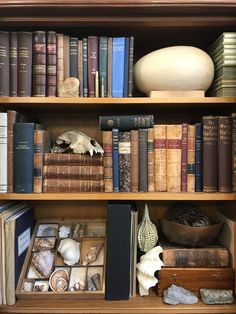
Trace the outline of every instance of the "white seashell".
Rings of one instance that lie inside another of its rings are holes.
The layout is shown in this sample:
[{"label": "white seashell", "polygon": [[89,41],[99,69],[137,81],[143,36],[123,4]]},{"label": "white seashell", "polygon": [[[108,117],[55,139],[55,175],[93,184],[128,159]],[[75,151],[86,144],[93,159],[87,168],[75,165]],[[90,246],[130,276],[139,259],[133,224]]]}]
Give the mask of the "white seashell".
[{"label": "white seashell", "polygon": [[136,87],[143,93],[147,94],[151,91],[160,90],[202,90],[206,91],[212,83],[214,75],[214,65],[212,60],[208,54],[199,48],[190,46],[173,46],[160,49],[152,52],[146,55],[139,60],[137,62],[134,67],[134,79]]},{"label": "white seashell", "polygon": [[78,262],[80,258],[80,244],[76,241],[70,238],[66,238],[61,240],[58,248],[58,252],[62,255],[64,259],[64,263],[70,266],[74,265],[74,264],[78,263]]},{"label": "white seashell", "polygon": [[139,284],[139,293],[141,296],[148,295],[149,293],[149,288],[155,286],[158,281],[156,277],[155,278],[155,273],[156,271],[162,269],[160,268],[164,265],[163,263],[160,259],[159,254],[163,252],[162,248],[159,246],[157,246],[152,249],[142,256],[141,255],[140,261],[137,265],[137,277]]}]

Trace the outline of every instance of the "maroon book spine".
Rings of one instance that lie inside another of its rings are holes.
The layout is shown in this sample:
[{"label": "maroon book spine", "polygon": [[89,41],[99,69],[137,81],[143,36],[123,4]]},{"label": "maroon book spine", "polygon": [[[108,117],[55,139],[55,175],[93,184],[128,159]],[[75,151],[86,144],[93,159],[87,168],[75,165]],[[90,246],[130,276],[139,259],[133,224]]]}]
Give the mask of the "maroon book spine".
[{"label": "maroon book spine", "polygon": [[10,32],[9,52],[10,64],[10,96],[16,97],[17,95],[17,32]]},{"label": "maroon book spine", "polygon": [[232,147],[232,186],[233,192],[236,192],[236,113],[232,113]]},{"label": "maroon book spine", "polygon": [[33,33],[33,96],[44,97],[46,96],[46,35],[45,31],[37,31]]},{"label": "maroon book spine", "polygon": [[47,34],[46,56],[46,95],[50,97],[50,96],[55,97],[57,92],[57,33],[53,31],[48,31]]},{"label": "maroon book spine", "polygon": [[88,36],[88,81],[89,97],[95,97],[95,83],[96,73],[98,70],[98,37],[96,36]]},{"label": "maroon book spine", "polygon": [[182,147],[181,162],[181,191],[183,192],[187,192],[187,176],[188,168],[187,170],[188,164],[188,124],[184,123],[183,125],[182,123],[182,144],[181,149]]},{"label": "maroon book spine", "polygon": [[0,32],[0,96],[9,96],[9,32],[1,31]]}]

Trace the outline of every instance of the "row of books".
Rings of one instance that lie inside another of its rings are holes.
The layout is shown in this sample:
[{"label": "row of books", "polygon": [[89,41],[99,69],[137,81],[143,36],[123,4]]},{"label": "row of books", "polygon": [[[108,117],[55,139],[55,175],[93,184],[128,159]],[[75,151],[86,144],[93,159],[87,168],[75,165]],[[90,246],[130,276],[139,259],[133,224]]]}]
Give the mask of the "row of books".
[{"label": "row of books", "polygon": [[133,86],[133,65],[134,37],[119,37],[97,36],[90,36],[79,39],[76,36],[58,33],[51,31],[46,32],[42,31],[29,32],[21,31],[15,32],[0,31],[0,44],[1,48],[0,55],[0,96],[37,96],[41,97],[50,96],[58,96],[58,91],[61,83],[68,77],[75,77],[79,79],[80,84],[79,97],[131,97]]},{"label": "row of books", "polygon": [[236,113],[231,116],[204,116],[201,122],[191,125],[186,123],[175,125],[162,125],[154,124],[152,116],[136,116],[140,123],[134,121],[134,116],[100,116],[100,127],[103,133],[104,163],[104,183],[106,192],[156,192],[229,192],[236,191]]}]

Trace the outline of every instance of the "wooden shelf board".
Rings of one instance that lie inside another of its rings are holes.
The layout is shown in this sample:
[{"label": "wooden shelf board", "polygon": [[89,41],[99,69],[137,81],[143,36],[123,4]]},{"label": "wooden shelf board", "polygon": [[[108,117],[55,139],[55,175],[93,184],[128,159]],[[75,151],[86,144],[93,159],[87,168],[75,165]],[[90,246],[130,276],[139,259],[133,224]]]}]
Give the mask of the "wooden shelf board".
[{"label": "wooden shelf board", "polygon": [[33,193],[6,193],[0,194],[0,200],[43,200],[47,201],[62,200],[88,200],[92,201],[103,200],[159,200],[179,200],[214,201],[231,201],[236,200],[236,193],[205,193],[201,192],[197,193],[179,193],[161,192],[157,192],[123,193],[109,193],[101,192],[97,193],[93,192],[82,192],[78,193],[39,193],[41,194]]}]

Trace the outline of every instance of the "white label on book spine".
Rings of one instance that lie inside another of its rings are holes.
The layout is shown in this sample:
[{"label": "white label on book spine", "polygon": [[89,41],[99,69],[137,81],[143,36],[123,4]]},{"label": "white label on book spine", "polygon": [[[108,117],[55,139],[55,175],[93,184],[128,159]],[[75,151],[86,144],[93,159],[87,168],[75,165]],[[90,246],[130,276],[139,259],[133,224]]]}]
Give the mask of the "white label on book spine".
[{"label": "white label on book spine", "polygon": [[18,236],[18,257],[28,248],[30,241],[30,227],[28,228]]}]

